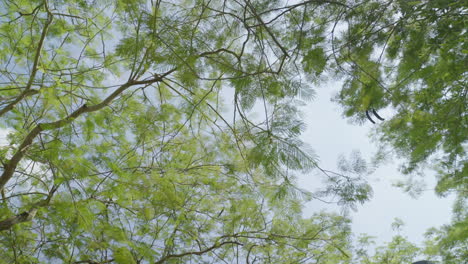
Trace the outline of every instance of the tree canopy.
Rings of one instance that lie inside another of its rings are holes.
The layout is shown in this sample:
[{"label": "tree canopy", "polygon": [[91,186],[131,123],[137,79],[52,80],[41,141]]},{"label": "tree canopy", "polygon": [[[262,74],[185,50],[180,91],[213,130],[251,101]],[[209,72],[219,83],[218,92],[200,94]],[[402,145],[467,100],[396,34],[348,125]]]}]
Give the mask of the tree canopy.
[{"label": "tree canopy", "polygon": [[466,196],[468,171],[466,145],[468,134],[467,101],[468,97],[466,67],[468,63],[466,37],[466,16],[467,6],[464,1],[366,1],[345,15],[347,30],[337,42],[339,69],[346,73],[346,82],[336,99],[343,106],[346,116],[352,116],[357,120],[366,121],[365,111],[371,109],[381,109],[389,106],[394,112],[378,129],[377,135],[380,141],[391,145],[398,154],[407,159],[402,171],[410,174],[433,159],[439,178],[437,191],[440,195],[456,191]]},{"label": "tree canopy", "polygon": [[[466,94],[466,5],[461,1],[298,1],[292,4],[286,1],[134,0],[107,1],[103,0],[27,0],[0,1],[0,119],[8,134],[7,144],[0,147],[0,233],[1,259],[10,263],[351,263],[355,254],[348,218],[338,214],[319,212],[307,219],[300,213],[304,202],[317,196],[296,186],[295,177],[318,169],[327,180],[322,196],[333,195],[341,205],[351,207],[370,199],[372,189],[359,176],[366,169],[361,159],[342,165],[340,174],[321,169],[312,148],[298,138],[305,127],[298,108],[313,97],[312,85],[320,84],[327,77],[341,77],[346,81],[336,99],[343,107],[345,115],[359,121],[365,120],[366,111],[390,107],[396,112],[376,128],[379,140],[407,158],[405,172],[412,173],[431,157],[437,159],[438,193],[456,192],[462,201],[467,189],[466,143],[467,137]],[[459,201],[456,216],[447,237],[436,236],[430,248],[454,259],[467,255],[461,233],[466,226],[466,204]],[[389,250],[416,251],[397,237],[389,246]]]}]

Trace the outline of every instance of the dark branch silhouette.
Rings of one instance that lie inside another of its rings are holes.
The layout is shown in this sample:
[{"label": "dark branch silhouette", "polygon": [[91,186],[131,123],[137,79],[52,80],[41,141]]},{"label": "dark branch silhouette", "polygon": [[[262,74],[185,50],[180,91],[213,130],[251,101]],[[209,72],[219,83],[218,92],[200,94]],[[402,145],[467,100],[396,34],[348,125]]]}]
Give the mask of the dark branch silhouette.
[{"label": "dark branch silhouette", "polygon": [[372,109],[373,114],[379,119],[379,120],[384,121],[385,119],[378,115],[378,114],[375,109]]},{"label": "dark branch silhouette", "polygon": [[369,112],[367,109],[366,112],[365,111],[367,117],[369,120],[370,121],[374,124],[376,123],[372,120],[372,119],[369,114]]}]

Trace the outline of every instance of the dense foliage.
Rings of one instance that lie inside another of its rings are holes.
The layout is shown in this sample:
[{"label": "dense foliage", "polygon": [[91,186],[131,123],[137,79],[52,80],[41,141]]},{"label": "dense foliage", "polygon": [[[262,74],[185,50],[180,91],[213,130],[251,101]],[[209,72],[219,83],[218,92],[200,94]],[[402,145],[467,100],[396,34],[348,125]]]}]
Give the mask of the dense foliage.
[{"label": "dense foliage", "polygon": [[[452,224],[441,229],[438,236],[445,263],[457,263],[468,257],[467,233],[468,235],[468,219],[466,198],[468,197],[468,158],[467,152],[468,132],[468,87],[466,67],[468,63],[467,25],[468,21],[467,16],[468,6],[466,1],[449,0],[427,1],[407,1],[403,0],[375,1],[363,1],[343,15],[345,22],[345,32],[335,41],[338,71],[344,74],[346,82],[336,99],[344,108],[344,115],[350,117],[359,122],[368,122],[366,112],[386,108],[392,113],[377,129],[375,135],[384,148],[389,146],[401,158],[405,159],[402,169],[403,173],[411,175],[419,174],[421,168],[430,167],[436,170],[438,179],[436,189],[439,195],[455,194],[459,197],[454,209],[455,218]],[[387,148],[382,152],[388,155]]]},{"label": "dense foliage", "polygon": [[[342,206],[351,207],[370,198],[372,189],[357,175],[365,173],[365,165],[360,159],[348,166],[343,160],[340,174],[319,167],[311,149],[298,138],[304,127],[298,108],[314,96],[310,86],[335,73],[347,81],[337,99],[347,115],[363,121],[367,110],[391,107],[397,113],[379,126],[377,133],[382,143],[387,143],[408,159],[405,172],[412,173],[431,157],[436,157],[439,174],[438,193],[457,192],[460,197],[453,225],[433,231],[426,255],[442,254],[445,259],[457,260],[466,255],[466,193],[467,187],[466,142],[467,138],[466,93],[466,18],[466,5],[461,1],[298,1],[294,5],[283,1],[222,1],[188,0],[181,1],[29,0],[0,1],[0,119],[8,134],[7,144],[0,148],[1,173],[0,236],[0,259],[9,263],[349,263],[353,260],[366,263],[352,244],[348,218],[336,214],[318,213],[305,220],[301,213],[302,202],[316,196],[295,186],[295,175],[318,169],[327,180],[322,196],[332,195]],[[373,257],[376,264],[386,252],[397,252],[403,261],[414,260],[416,250],[400,236]]]},{"label": "dense foliage", "polygon": [[[1,248],[0,255],[5,262],[28,263],[44,262],[89,263],[196,263],[231,262],[296,263],[313,259],[322,263],[338,263],[346,258],[349,245],[349,221],[342,216],[320,213],[307,220],[301,217],[301,201],[309,195],[294,185],[294,172],[309,172],[316,164],[310,151],[298,138],[304,126],[298,115],[299,98],[310,99],[311,90],[300,77],[298,44],[281,38],[279,33],[288,25],[296,29],[301,26],[292,10],[300,8],[301,16],[324,9],[316,4],[306,13],[305,5],[273,9],[280,2],[156,1],[2,1],[1,32],[3,40],[0,46],[2,98],[0,113],[3,125],[8,129],[8,144],[1,149],[2,172],[0,179],[2,202],[0,209]],[[248,112],[257,104],[261,106],[264,116],[253,119]],[[233,98],[224,110],[222,93],[233,93]],[[317,21],[314,25],[325,28],[326,22]],[[318,74],[324,68],[313,65]]]},{"label": "dense foliage", "polygon": [[395,113],[388,117],[378,130],[379,140],[390,144],[401,155],[407,158],[408,162],[403,166],[403,172],[411,173],[433,157],[439,174],[438,192],[444,194],[453,191],[466,194],[467,188],[466,176],[468,171],[466,145],[468,138],[467,100],[468,96],[466,68],[468,48],[466,41],[467,6],[465,1],[367,1],[346,14],[347,29],[342,38],[338,40],[340,69],[349,73],[345,84],[337,99],[344,107],[346,116],[355,116],[357,120],[366,120],[365,111],[371,109],[380,109],[391,106]]}]

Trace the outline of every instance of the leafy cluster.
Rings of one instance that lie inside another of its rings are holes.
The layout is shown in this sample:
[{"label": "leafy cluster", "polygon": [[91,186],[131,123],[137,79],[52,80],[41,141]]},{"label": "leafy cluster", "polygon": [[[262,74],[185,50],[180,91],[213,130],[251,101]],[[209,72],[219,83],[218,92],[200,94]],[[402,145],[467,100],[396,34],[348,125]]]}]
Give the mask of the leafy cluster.
[{"label": "leafy cluster", "polygon": [[[392,107],[397,113],[383,123],[378,132],[381,142],[389,143],[408,160],[405,172],[413,172],[431,157],[436,157],[439,174],[438,193],[456,191],[462,198],[466,196],[466,142],[467,138],[466,93],[466,4],[462,1],[301,1],[291,4],[286,1],[134,0],[27,0],[0,1],[0,122],[8,133],[7,143],[0,147],[0,247],[0,259],[9,263],[239,263],[351,263],[353,258],[348,218],[334,214],[318,213],[307,219],[301,215],[302,201],[315,196],[295,186],[295,175],[317,169],[329,179],[321,195],[339,197],[337,203],[353,208],[355,204],[369,200],[373,190],[361,177],[366,171],[366,163],[355,154],[351,162],[341,161],[340,174],[321,169],[312,151],[298,136],[305,129],[298,108],[314,96],[310,83],[318,84],[328,73],[337,72],[345,78],[345,85],[337,97],[346,114],[362,121],[367,110]],[[432,248],[449,260],[466,256],[466,244],[459,244],[466,236],[466,213],[459,213],[447,230],[438,232]],[[413,256],[414,248],[398,237],[387,249]],[[380,262],[387,251],[382,249],[372,261]],[[465,203],[460,202],[455,211],[465,212]]]},{"label": "leafy cluster", "polygon": [[[301,101],[311,98],[312,92],[301,76],[303,69],[296,64],[302,57],[303,47],[278,34],[288,26],[296,34],[302,24],[295,19],[299,13],[309,13],[323,8],[320,4],[305,3],[276,9],[280,1],[245,2],[227,1],[34,1],[1,1],[0,31],[4,40],[0,45],[1,84],[0,113],[2,124],[8,131],[8,143],[1,148],[1,176],[0,234],[1,260],[10,263],[193,263],[235,262],[241,259],[247,263],[295,263],[312,260],[317,263],[339,263],[345,261],[349,253],[349,221],[340,215],[319,213],[305,220],[301,213],[302,200],[308,193],[294,186],[295,172],[307,173],[317,165],[312,152],[298,137],[304,126],[297,111]],[[317,75],[323,71],[324,63],[312,64],[304,62],[306,69],[314,69]],[[311,60],[322,59],[318,48],[304,57]],[[223,94],[233,93],[230,104],[223,104]],[[308,23],[324,28],[328,22],[319,20]],[[257,107],[263,110],[260,118],[250,115]]]},{"label": "leafy cluster", "polygon": [[466,38],[466,13],[467,7],[465,1],[365,1],[345,14],[346,28],[334,44],[337,48],[337,61],[340,66],[340,71],[346,73],[346,83],[335,99],[344,107],[345,116],[352,116],[361,121],[366,121],[366,110],[390,107],[394,112],[380,128],[377,134],[380,142],[389,143],[401,157],[407,158],[402,171],[410,174],[432,159],[435,159],[436,168],[439,172],[438,193],[445,194],[455,191],[466,195],[467,187],[466,177],[468,171],[466,145],[468,138],[467,100],[468,96],[466,66],[468,62]]}]

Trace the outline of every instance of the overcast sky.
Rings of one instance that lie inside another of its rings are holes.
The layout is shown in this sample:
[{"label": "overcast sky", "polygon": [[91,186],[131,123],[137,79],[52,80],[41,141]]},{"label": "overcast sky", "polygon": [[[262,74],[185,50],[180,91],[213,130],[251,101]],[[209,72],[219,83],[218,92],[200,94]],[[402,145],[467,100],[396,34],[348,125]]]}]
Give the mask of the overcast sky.
[{"label": "overcast sky", "polygon": [[[405,177],[398,172],[398,163],[396,162],[379,168],[376,172],[369,176],[369,181],[374,191],[374,195],[370,202],[358,207],[358,211],[352,213],[353,222],[352,226],[355,234],[365,233],[376,237],[377,245],[381,245],[385,242],[390,241],[391,237],[396,233],[392,231],[391,225],[395,217],[400,218],[405,224],[401,233],[407,236],[411,242],[420,244],[424,239],[424,232],[431,227],[438,227],[451,221],[451,208],[454,201],[453,197],[440,198],[435,195],[433,190],[425,191],[418,199],[414,199],[400,189],[392,186],[392,182]],[[369,159],[376,150],[375,143],[371,142],[368,134],[373,125],[369,122],[361,126],[349,124],[341,115],[340,108],[337,104],[329,101],[339,88],[339,83],[333,82],[328,85],[317,89],[316,98],[304,108],[307,129],[303,136],[303,140],[309,143],[319,157],[321,166],[328,169],[335,169],[337,159],[340,154],[347,156],[353,150],[359,150],[365,159]],[[299,183],[301,187],[313,191],[317,186],[317,178],[312,175],[300,176]],[[322,208],[331,208],[330,206],[317,201],[312,201],[306,205],[305,214],[309,215]],[[434,189],[435,181],[433,172],[427,170],[427,189]]]}]

